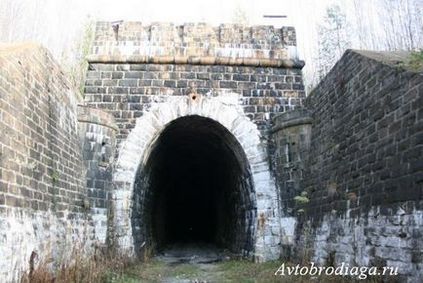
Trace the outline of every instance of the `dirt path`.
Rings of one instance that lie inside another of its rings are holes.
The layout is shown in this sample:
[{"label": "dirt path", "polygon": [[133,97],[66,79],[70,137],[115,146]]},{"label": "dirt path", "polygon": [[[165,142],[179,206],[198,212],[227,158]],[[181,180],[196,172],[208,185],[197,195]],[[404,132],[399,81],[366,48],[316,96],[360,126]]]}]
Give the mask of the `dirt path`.
[{"label": "dirt path", "polygon": [[126,269],[124,273],[115,278],[110,278],[109,283],[161,282],[168,283],[186,283],[237,282],[285,282],[299,283],[314,282],[348,283],[355,282],[382,282],[375,278],[367,280],[357,280],[353,278],[345,278],[340,276],[320,277],[298,276],[275,276],[275,272],[281,265],[282,261],[274,261],[263,263],[254,263],[248,260],[242,260],[236,259],[228,253],[211,246],[176,246],[159,254],[149,261],[133,265]]},{"label": "dirt path", "polygon": [[[159,254],[150,261],[142,263],[132,266],[126,270],[124,275],[117,280],[112,280],[112,282],[156,282],[175,283],[210,282],[282,282],[273,276],[274,272],[278,267],[280,263],[276,262],[261,264],[255,264],[250,261],[233,259],[229,253],[219,250],[212,246],[203,246],[176,246]],[[257,278],[262,278],[258,281]]]}]

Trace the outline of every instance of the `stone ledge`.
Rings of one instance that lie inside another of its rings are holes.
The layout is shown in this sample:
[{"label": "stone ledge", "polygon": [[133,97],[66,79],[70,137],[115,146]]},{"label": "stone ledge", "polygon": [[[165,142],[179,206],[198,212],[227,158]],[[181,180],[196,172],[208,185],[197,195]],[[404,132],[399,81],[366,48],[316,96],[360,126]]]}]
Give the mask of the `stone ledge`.
[{"label": "stone ledge", "polygon": [[311,114],[308,109],[303,108],[299,108],[297,109],[291,110],[280,114],[274,117],[273,120],[275,124],[271,131],[274,133],[284,129],[290,127],[307,124],[312,124],[313,120],[311,116]]},{"label": "stone ledge", "polygon": [[89,63],[120,64],[178,64],[201,65],[222,65],[241,66],[264,67],[274,67],[287,68],[302,69],[305,64],[303,60],[277,59],[270,59],[262,58],[258,59],[254,58],[244,58],[222,57],[211,57],[179,56],[152,56],[132,55],[128,56],[114,55],[91,55],[87,57]]}]

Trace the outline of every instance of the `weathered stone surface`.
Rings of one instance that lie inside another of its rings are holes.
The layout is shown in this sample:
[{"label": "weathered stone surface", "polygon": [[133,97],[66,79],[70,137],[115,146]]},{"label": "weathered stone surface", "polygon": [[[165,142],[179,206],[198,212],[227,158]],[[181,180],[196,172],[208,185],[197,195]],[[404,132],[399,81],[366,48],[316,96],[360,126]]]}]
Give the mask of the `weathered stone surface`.
[{"label": "weathered stone surface", "polygon": [[[133,126],[136,118],[142,116],[144,112],[148,110],[152,103],[163,101],[167,96],[185,96],[194,88],[198,93],[213,97],[223,93],[239,93],[239,101],[248,117],[255,121],[262,132],[266,131],[269,120],[274,114],[286,111],[301,105],[305,95],[304,90],[294,90],[294,85],[298,84],[302,86],[301,71],[297,69],[285,69],[281,73],[279,69],[265,68],[218,66],[203,65],[197,66],[168,64],[91,64],[91,69],[88,73],[85,90],[85,101],[92,107],[106,110],[114,116],[119,129],[118,142],[126,137]],[[284,82],[288,76],[299,78],[297,83],[276,83],[275,81]],[[122,72],[116,71],[123,67],[133,71]],[[103,78],[112,77],[112,79],[101,79]]]},{"label": "weathered stone surface", "polygon": [[0,106],[1,110],[0,121],[0,235],[0,281],[18,280],[21,272],[27,270],[31,253],[36,252],[39,263],[66,262],[75,249],[88,250],[92,243],[92,225],[84,203],[86,196],[84,180],[85,174],[77,131],[76,108],[78,97],[57,65],[44,48],[32,44],[0,46]]},{"label": "weathered stone surface", "polygon": [[108,210],[110,206],[110,195],[113,189],[112,176],[113,165],[116,149],[116,134],[118,129],[115,124],[113,116],[103,111],[82,106],[78,106],[78,129],[84,163],[87,170],[86,177],[86,181],[87,199],[94,228],[94,232],[97,245],[105,245],[106,243],[108,216]]},{"label": "weathered stone surface", "polygon": [[[237,139],[246,155],[254,184],[252,199],[257,206],[251,215],[256,223],[249,229],[256,232],[253,240],[255,249],[253,256],[259,261],[278,257],[281,232],[279,220],[278,197],[268,162],[267,143],[273,115],[300,106],[305,96],[301,72],[302,64],[295,55],[295,33],[292,28],[274,29],[270,27],[241,27],[237,30],[232,26],[222,26],[215,28],[203,24],[177,26],[164,24],[144,26],[139,23],[123,23],[119,28],[118,35],[114,34],[110,23],[98,23],[92,56],[89,56],[90,66],[86,80],[85,101],[90,107],[102,109],[113,115],[119,130],[117,137],[119,151],[114,179],[115,187],[113,198],[114,205],[112,237],[116,247],[131,254],[139,248],[133,238],[133,229],[145,230],[131,223],[131,209],[138,204],[133,203],[134,184],[137,173],[147,160],[149,148],[166,125],[178,118],[191,115],[197,115],[210,118],[220,123]],[[199,101],[190,100],[188,94],[199,95]]]},{"label": "weathered stone surface", "polygon": [[[421,260],[418,255],[423,251],[423,243],[420,235],[423,230],[422,203],[422,174],[421,159],[423,147],[419,138],[422,132],[422,119],[417,114],[422,111],[421,94],[423,83],[422,74],[404,69],[398,62],[398,58],[404,61],[404,53],[382,53],[347,51],[341,59],[307,99],[306,104],[311,110],[313,119],[310,148],[303,185],[300,189],[308,192],[309,203],[304,207],[305,213],[297,227],[297,247],[308,252],[315,261],[322,263],[333,261],[337,264],[344,262],[355,265],[389,265],[399,267],[399,273],[410,282],[421,282]],[[287,179],[283,177],[278,181],[282,183]]]},{"label": "weathered stone surface", "polygon": [[[348,51],[310,96],[307,102],[313,109],[314,122],[312,132],[308,173],[309,182],[308,187],[314,190],[312,209],[317,208],[331,197],[327,193],[331,183],[337,192],[331,199],[333,208],[339,212],[359,208],[361,214],[373,206],[387,205],[407,201],[417,201],[422,199],[420,174],[421,168],[417,161],[421,155],[422,147],[417,138],[422,131],[422,121],[417,118],[417,114],[423,105],[419,102],[423,79],[420,73],[412,72],[390,65],[386,65],[355,51]],[[348,201],[335,208],[335,204],[344,199]],[[318,197],[317,192],[327,191]],[[312,215],[319,217],[318,213]]]},{"label": "weathered stone surface", "polygon": [[[243,112],[236,94],[227,94],[222,96],[212,97],[200,97],[194,101],[188,97],[168,97],[164,102],[152,104],[150,110],[143,116],[137,119],[135,128],[131,131],[127,139],[123,142],[119,151],[114,178],[116,189],[114,193],[114,229],[122,232],[116,235],[116,245],[129,254],[134,254],[134,248],[130,215],[130,211],[133,204],[132,199],[134,184],[139,167],[146,163],[152,143],[157,136],[166,126],[170,122],[178,118],[193,115],[210,118],[218,122],[236,137],[245,153],[250,166],[254,185],[254,199],[257,204],[257,214],[262,216],[265,224],[257,229],[254,256],[259,260],[275,259],[279,256],[278,243],[279,245],[280,230],[276,230],[277,234],[272,234],[271,226],[279,227],[278,218],[278,206],[275,186],[266,161],[267,157],[260,141],[260,134],[255,124],[248,119]],[[267,238],[267,243],[263,242]]]},{"label": "weathered stone surface", "polygon": [[[107,244],[111,250],[128,256],[139,255],[150,246],[148,223],[155,216],[143,206],[154,199],[153,191],[167,182],[151,185],[148,170],[160,169],[169,145],[159,147],[160,155],[155,150],[168,126],[184,119],[173,137],[184,132],[184,127],[191,127],[186,138],[205,142],[210,147],[220,144],[208,154],[223,153],[229,158],[219,173],[229,171],[235,177],[224,184],[230,192],[215,199],[228,199],[233,205],[218,208],[234,207],[229,223],[235,228],[220,231],[236,234],[227,246],[260,261],[280,258],[309,259],[321,264],[340,264],[399,267],[400,281],[421,282],[423,245],[422,142],[422,74],[404,68],[398,62],[405,54],[348,51],[306,100],[301,75],[301,63],[295,56],[295,32],[292,28],[248,27],[225,25],[215,28],[201,24],[143,26],[139,23],[124,23],[115,35],[110,23],[100,22],[97,26],[97,32],[86,81],[84,103],[77,112],[78,97],[45,49],[32,46],[6,46],[0,50],[0,243],[0,277],[10,282],[28,268],[28,259],[33,250],[41,260],[57,265],[68,259],[73,249],[83,249],[89,255],[92,247]],[[212,182],[215,177],[208,175],[205,182]],[[205,119],[211,123],[199,126]],[[196,155],[194,164],[202,158]]]},{"label": "weathered stone surface", "polygon": [[277,29],[272,26],[258,26],[248,27],[240,25],[225,24],[215,27],[205,24],[187,24],[179,25],[160,23],[144,25],[140,22],[124,22],[119,25],[118,32],[114,31],[110,22],[97,22],[92,54],[89,58],[92,62],[115,63],[140,63],[187,64],[194,65],[198,64],[211,65],[246,65],[272,67],[301,67],[305,64],[298,60],[296,53],[296,36],[294,27],[284,27]]}]

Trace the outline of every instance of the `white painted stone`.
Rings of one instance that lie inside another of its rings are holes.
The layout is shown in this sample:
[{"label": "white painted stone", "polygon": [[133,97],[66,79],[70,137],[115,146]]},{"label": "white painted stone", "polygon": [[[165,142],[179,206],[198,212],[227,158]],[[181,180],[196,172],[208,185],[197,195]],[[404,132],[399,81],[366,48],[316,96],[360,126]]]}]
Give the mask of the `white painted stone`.
[{"label": "white painted stone", "polygon": [[282,239],[282,243],[286,245],[290,245],[294,244],[293,241],[295,236],[295,232],[296,218],[294,217],[281,217],[280,220],[280,226],[282,231],[281,233]]},{"label": "white painted stone", "polygon": [[107,209],[103,208],[95,208],[92,214],[92,219],[94,226],[95,238],[98,243],[104,244],[106,243],[107,229]]},{"label": "white painted stone", "polygon": [[[22,273],[28,270],[30,256],[33,251],[37,253],[37,257],[36,264],[50,264],[54,261],[57,267],[61,264],[70,262],[72,253],[77,252],[81,254],[89,254],[93,243],[90,236],[92,229],[88,221],[82,218],[73,220],[58,219],[51,211],[40,212],[28,211],[17,208],[9,208],[7,215],[3,214],[0,217],[0,254],[2,258],[0,262],[0,274],[1,282],[18,282]],[[48,230],[44,227],[50,227]]]},{"label": "white painted stone", "polygon": [[[314,250],[313,261],[320,264],[324,264],[330,252],[336,252],[336,264],[343,262],[353,265],[364,266],[369,266],[372,261],[371,251],[374,249],[375,256],[387,260],[387,266],[398,267],[399,274],[410,275],[407,282],[421,282],[423,278],[417,262],[413,262],[411,252],[423,252],[423,247],[419,246],[417,239],[412,237],[410,231],[416,230],[422,232],[423,211],[415,210],[405,216],[404,211],[398,210],[394,216],[385,216],[379,214],[380,208],[375,206],[368,214],[368,216],[362,216],[357,219],[349,218],[348,216],[344,219],[333,217],[329,215],[325,216],[319,227],[315,231],[315,236],[312,241]],[[409,231],[406,237],[399,237],[399,231]],[[376,230],[372,233],[365,233],[366,228],[371,228]],[[338,232],[343,230],[343,234]]]}]

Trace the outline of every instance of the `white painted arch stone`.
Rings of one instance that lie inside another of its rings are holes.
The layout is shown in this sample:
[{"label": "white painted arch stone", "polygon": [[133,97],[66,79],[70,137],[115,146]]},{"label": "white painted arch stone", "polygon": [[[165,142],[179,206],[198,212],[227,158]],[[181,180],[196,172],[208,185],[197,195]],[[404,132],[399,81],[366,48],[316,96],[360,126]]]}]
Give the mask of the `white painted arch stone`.
[{"label": "white painted arch stone", "polygon": [[137,120],[135,126],[120,147],[113,178],[115,186],[112,196],[113,203],[113,216],[111,233],[118,252],[134,256],[134,240],[132,235],[131,216],[132,199],[135,180],[139,166],[146,163],[150,148],[162,131],[171,121],[184,116],[196,115],[206,117],[215,120],[232,133],[242,147],[250,166],[252,176],[257,207],[257,223],[255,223],[254,255],[255,261],[265,261],[279,258],[280,252],[281,229],[279,220],[278,197],[275,182],[270,172],[265,148],[260,139],[260,133],[255,125],[244,113],[239,103],[239,95],[235,93],[226,93],[211,97],[205,96],[196,96],[195,101],[188,96],[164,97],[165,101],[156,103]]}]

